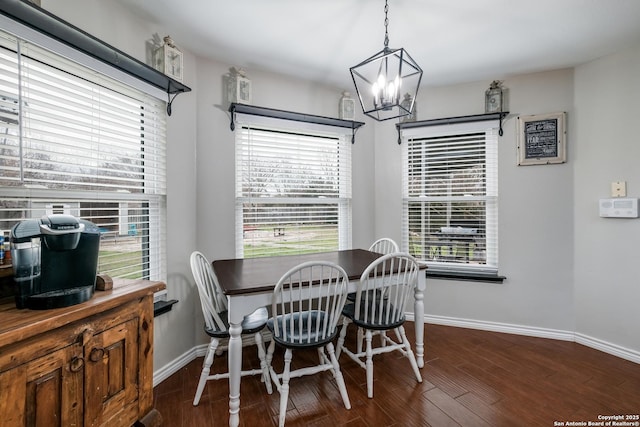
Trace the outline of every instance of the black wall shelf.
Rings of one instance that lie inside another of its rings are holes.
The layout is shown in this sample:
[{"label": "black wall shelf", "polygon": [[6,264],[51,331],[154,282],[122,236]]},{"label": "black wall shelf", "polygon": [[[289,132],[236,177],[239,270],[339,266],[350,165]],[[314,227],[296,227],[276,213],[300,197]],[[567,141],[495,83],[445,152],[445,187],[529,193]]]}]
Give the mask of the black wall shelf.
[{"label": "black wall shelf", "polygon": [[182,83],[167,76],[159,71],[102,41],[45,10],[25,0],[1,0],[2,5],[0,13],[15,21],[87,55],[109,65],[167,93],[168,98],[167,113],[171,116],[171,104],[176,95],[192,90]]},{"label": "black wall shelf", "polygon": [[301,113],[256,106],[236,103],[231,103],[229,109],[231,116],[230,129],[235,131],[235,113],[247,114],[280,119],[304,122],[309,123],[340,127],[352,129],[352,144],[354,141],[354,136],[357,129],[366,123],[355,121]]},{"label": "black wall shelf", "polygon": [[401,130],[421,127],[441,125],[447,125],[482,121],[499,120],[499,135],[503,136],[502,121],[510,112],[498,112],[496,113],[488,113],[475,115],[459,116],[455,117],[434,119],[418,121],[397,123],[396,126],[398,133],[398,144],[402,143],[401,142],[400,134]]}]

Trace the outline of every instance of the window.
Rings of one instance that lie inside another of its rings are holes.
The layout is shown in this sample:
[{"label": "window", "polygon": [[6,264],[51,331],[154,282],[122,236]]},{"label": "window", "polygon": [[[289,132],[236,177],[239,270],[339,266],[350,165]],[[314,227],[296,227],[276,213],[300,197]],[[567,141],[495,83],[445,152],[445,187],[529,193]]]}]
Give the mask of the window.
[{"label": "window", "polygon": [[273,255],[296,254],[345,249],[351,247],[351,134],[334,127],[240,115],[236,136],[236,256],[248,258]]},{"label": "window", "polygon": [[166,208],[165,103],[49,51],[5,33],[0,33],[0,229],[6,232],[21,220],[56,213],[70,214],[94,222],[102,231],[98,271],[116,277],[163,280],[165,276],[165,212]]},{"label": "window", "polygon": [[402,130],[403,160],[403,247],[408,249],[411,254],[428,263],[431,269],[461,272],[497,273],[498,261],[497,223],[498,219],[497,150],[498,121],[478,121],[472,122],[408,128]]}]

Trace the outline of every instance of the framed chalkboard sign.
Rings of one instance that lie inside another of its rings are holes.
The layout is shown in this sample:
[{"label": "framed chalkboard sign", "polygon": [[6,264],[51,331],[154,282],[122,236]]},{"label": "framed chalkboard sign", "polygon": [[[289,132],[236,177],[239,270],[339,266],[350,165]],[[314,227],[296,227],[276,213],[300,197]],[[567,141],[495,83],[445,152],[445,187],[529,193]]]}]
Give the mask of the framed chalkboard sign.
[{"label": "framed chalkboard sign", "polygon": [[562,163],[566,163],[566,132],[565,123],[566,113],[561,112],[540,115],[518,116],[518,165],[533,165]]}]

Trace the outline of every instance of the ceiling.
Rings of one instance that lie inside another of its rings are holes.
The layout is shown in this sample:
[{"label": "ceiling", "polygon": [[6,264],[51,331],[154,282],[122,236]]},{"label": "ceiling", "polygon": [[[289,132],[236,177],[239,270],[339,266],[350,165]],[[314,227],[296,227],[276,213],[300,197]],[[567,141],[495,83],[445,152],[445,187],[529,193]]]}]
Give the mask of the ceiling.
[{"label": "ceiling", "polygon": [[[422,85],[437,86],[484,80],[505,79],[512,75],[571,67],[623,49],[640,41],[640,0],[389,0],[389,48],[404,48],[424,70]],[[384,42],[384,0],[118,0],[128,10],[164,29],[160,37],[170,34],[178,47],[196,54],[246,68],[249,78],[253,70],[270,71],[314,80],[322,84],[347,88],[352,86],[349,68],[381,50]]]}]

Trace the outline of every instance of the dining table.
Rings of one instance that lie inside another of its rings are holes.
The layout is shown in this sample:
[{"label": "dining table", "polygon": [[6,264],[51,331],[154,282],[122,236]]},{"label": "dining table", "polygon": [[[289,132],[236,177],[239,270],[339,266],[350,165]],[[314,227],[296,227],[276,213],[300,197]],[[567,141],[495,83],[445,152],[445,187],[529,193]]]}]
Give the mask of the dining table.
[{"label": "dining table", "polygon": [[[335,263],[344,269],[349,279],[349,292],[354,292],[362,274],[370,263],[384,254],[361,249],[351,249],[326,252],[253,258],[222,259],[213,261],[212,266],[228,303],[229,337],[228,352],[229,386],[229,426],[239,426],[240,390],[243,349],[241,335],[242,329],[241,324],[244,317],[259,308],[270,305],[274,288],[279,279],[290,269],[304,262],[313,261],[326,261]],[[424,367],[424,306],[423,297],[426,275],[420,273],[418,283],[414,291],[415,352],[419,368]],[[423,269],[427,266],[421,265]]]}]

